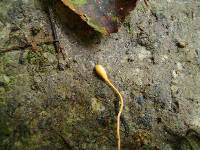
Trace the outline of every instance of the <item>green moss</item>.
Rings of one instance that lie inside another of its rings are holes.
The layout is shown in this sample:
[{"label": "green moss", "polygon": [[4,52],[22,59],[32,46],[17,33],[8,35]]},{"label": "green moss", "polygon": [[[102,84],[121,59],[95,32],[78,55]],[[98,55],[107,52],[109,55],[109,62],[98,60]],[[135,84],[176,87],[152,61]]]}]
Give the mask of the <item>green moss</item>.
[{"label": "green moss", "polygon": [[10,81],[9,77],[4,74],[1,74],[0,77],[0,82],[4,83],[5,84],[9,84]]},{"label": "green moss", "polygon": [[50,54],[55,54],[55,50],[54,45],[50,44],[52,45],[48,45],[44,44],[45,45],[41,45],[41,47],[42,51],[52,53]]},{"label": "green moss", "polygon": [[72,3],[76,5],[81,5],[79,6],[86,4],[87,2],[87,0],[71,0]]},{"label": "green moss", "polygon": [[124,25],[125,29],[126,28],[128,32],[129,33],[133,32],[130,30],[132,30],[130,22],[125,22]]},{"label": "green moss", "polygon": [[26,57],[26,58],[28,61],[28,63],[33,64],[44,64],[47,60],[43,55],[41,52],[35,52],[29,51]]}]

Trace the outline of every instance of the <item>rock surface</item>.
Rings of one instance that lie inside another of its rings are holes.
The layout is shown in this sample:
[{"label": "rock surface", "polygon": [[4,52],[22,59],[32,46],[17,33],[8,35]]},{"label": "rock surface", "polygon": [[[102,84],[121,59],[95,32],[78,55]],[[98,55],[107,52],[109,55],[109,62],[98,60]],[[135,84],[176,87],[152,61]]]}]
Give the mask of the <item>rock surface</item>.
[{"label": "rock surface", "polygon": [[49,4],[35,0],[0,0],[0,128],[0,148],[5,149],[64,149],[107,150],[116,148],[115,132],[117,105],[116,106],[117,97],[109,87],[94,74],[94,66],[98,63],[104,66],[113,82],[120,90],[125,100],[125,107],[123,113],[121,129],[122,139],[122,149],[126,150],[139,149],[158,149],[162,150],[179,149],[200,149],[200,144],[200,65],[200,4],[199,0],[151,0],[148,8],[143,2],[139,2],[136,8],[126,19],[118,33],[106,37],[102,37],[90,28],[76,15],[63,5],[61,1],[57,1],[53,7],[53,10],[60,42],[63,48],[63,55],[56,52],[52,41],[52,31],[46,10]]}]

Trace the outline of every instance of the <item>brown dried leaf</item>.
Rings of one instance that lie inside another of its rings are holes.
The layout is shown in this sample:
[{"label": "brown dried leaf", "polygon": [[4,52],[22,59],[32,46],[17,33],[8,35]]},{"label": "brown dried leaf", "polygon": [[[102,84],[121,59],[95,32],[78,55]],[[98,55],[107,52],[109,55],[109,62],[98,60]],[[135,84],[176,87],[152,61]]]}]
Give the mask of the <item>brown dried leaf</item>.
[{"label": "brown dried leaf", "polygon": [[120,22],[124,20],[125,16],[132,10],[134,9],[138,0],[62,0],[63,3],[79,15],[85,21],[92,27],[96,30],[104,34],[108,34],[119,31],[118,30],[119,25],[120,27]]}]

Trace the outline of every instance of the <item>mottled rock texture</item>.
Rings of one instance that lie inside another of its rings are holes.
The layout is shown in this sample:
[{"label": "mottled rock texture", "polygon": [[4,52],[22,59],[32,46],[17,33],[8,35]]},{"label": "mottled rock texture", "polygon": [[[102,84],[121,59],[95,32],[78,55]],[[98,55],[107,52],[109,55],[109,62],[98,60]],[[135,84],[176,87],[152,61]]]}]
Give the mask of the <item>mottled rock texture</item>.
[{"label": "mottled rock texture", "polygon": [[162,150],[181,149],[199,149],[200,115],[200,6],[199,0],[151,0],[148,8],[142,0],[126,19],[118,33],[105,37],[94,31],[75,14],[63,5],[61,1],[57,1],[52,7],[59,39],[63,49],[63,54],[57,53],[52,42],[52,31],[46,10],[48,6],[48,1],[20,0],[0,0],[0,130],[0,149],[33,149],[43,149],[108,150],[114,150],[116,146],[115,132],[117,105],[117,97],[109,87],[94,74],[94,65],[100,63],[105,67],[114,84],[120,89],[125,101],[125,107],[123,113],[121,129],[123,150],[144,149],[158,149]]}]

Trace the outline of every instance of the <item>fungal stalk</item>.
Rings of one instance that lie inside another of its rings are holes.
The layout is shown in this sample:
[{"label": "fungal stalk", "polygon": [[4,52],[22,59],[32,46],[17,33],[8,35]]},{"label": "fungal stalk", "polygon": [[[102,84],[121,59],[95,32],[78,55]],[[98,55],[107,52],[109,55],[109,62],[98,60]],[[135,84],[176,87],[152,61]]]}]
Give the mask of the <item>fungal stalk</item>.
[{"label": "fungal stalk", "polygon": [[114,86],[108,77],[108,76],[105,70],[102,66],[98,64],[98,65],[95,66],[96,73],[110,86],[119,97],[120,98],[120,102],[119,102],[120,107],[117,117],[117,131],[116,135],[117,143],[117,150],[120,150],[121,148],[120,130],[120,120],[121,114],[123,110],[123,104],[124,106],[123,98],[121,94],[118,89]]}]

